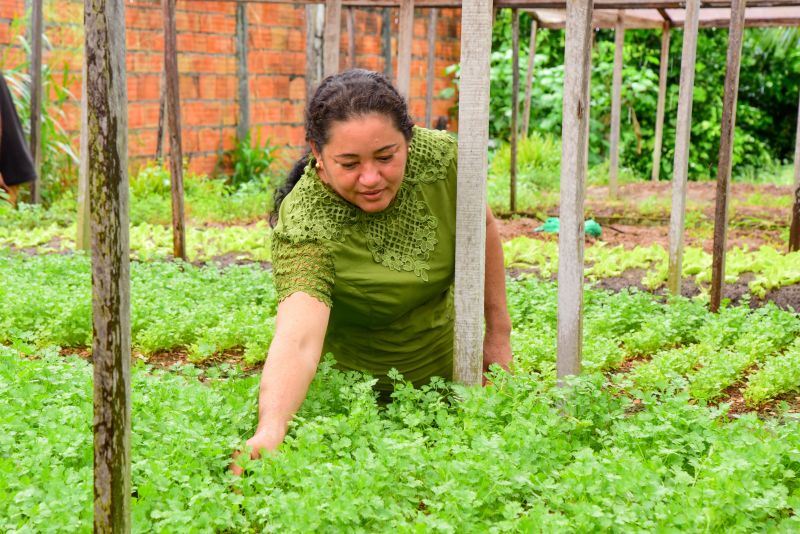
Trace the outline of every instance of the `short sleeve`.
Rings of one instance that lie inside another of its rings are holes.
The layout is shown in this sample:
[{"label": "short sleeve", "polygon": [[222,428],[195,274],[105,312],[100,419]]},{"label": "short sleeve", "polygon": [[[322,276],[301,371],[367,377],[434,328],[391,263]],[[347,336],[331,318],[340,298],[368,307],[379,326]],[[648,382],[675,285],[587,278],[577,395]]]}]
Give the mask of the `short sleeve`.
[{"label": "short sleeve", "polygon": [[311,240],[296,242],[290,241],[279,235],[274,235],[272,247],[273,275],[278,301],[281,302],[294,293],[303,292],[315,298],[330,308],[332,304],[331,298],[334,281],[334,266],[332,256],[329,248],[324,242]]}]

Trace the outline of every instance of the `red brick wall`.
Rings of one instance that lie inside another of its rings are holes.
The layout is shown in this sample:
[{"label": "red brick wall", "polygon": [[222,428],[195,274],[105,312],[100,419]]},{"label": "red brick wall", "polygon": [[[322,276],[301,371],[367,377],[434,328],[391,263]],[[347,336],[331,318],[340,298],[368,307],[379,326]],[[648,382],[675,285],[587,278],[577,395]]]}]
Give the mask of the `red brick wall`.
[{"label": "red brick wall", "polygon": [[[238,115],[235,45],[235,4],[231,2],[177,0],[177,17],[183,148],[194,172],[210,173],[215,170],[221,152],[233,146]],[[303,143],[302,115],[305,102],[305,8],[301,5],[252,3],[247,6],[251,126],[276,145],[288,145],[287,155],[294,155]],[[155,154],[161,70],[163,61],[163,26],[160,0],[125,0],[129,113],[129,157],[134,167]],[[46,51],[44,60],[59,72],[67,64],[71,75],[70,90],[80,99],[81,77],[83,3],[79,0],[45,0],[46,34],[53,47]],[[383,71],[381,9],[357,9],[355,20],[356,66]],[[415,16],[410,105],[412,113],[419,124],[424,121],[427,66],[427,38],[428,10],[419,9]],[[460,41],[459,13],[454,10],[441,10],[438,20],[435,96],[451,82],[443,73],[445,67],[458,61]],[[11,68],[25,59],[12,28],[13,21],[23,16],[24,0],[0,0],[0,68]],[[78,142],[79,107],[77,101],[66,106],[64,124]],[[435,97],[433,116],[446,115],[453,101]],[[349,66],[346,25],[343,16],[341,54],[342,68]],[[397,10],[393,10],[393,65],[396,69]],[[24,25],[18,25],[16,34],[25,29]]]}]

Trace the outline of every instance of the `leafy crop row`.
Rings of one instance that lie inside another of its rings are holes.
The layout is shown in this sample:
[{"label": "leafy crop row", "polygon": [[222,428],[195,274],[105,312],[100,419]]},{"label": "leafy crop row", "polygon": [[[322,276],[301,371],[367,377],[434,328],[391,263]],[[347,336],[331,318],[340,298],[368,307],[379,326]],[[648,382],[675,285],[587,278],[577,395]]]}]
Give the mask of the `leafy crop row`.
[{"label": "leafy crop row", "polygon": [[[399,382],[394,404],[380,408],[370,390],[370,381],[356,373],[342,374],[325,363],[279,454],[260,461],[246,461],[246,474],[239,479],[228,473],[229,454],[251,432],[256,411],[257,377],[216,378],[200,382],[188,375],[149,370],[139,363],[132,372],[132,515],[134,531],[340,532],[344,531],[459,532],[579,531],[713,531],[717,532],[796,531],[800,526],[800,430],[796,421],[762,421],[751,415],[720,425],[718,411],[687,404],[685,396],[629,399],[605,388],[602,375],[590,375],[574,382],[570,389],[553,388],[536,373],[496,376],[492,387],[468,389],[436,383],[419,391]],[[0,531],[85,531],[91,528],[92,415],[91,366],[82,360],[62,358],[44,349],[32,361],[0,346],[0,393],[5,403],[0,415]]]}]

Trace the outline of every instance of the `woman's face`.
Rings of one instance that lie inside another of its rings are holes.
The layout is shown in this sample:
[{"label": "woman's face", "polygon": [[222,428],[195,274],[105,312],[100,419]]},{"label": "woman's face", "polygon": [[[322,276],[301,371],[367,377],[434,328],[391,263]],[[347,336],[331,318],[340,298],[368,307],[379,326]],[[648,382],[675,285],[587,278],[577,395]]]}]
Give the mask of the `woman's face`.
[{"label": "woman's face", "polygon": [[378,113],[373,113],[332,124],[329,134],[329,141],[319,154],[316,148],[311,148],[318,163],[317,170],[321,180],[347,201],[368,213],[377,213],[387,208],[396,195],[402,182],[408,153],[408,143],[389,117]]}]

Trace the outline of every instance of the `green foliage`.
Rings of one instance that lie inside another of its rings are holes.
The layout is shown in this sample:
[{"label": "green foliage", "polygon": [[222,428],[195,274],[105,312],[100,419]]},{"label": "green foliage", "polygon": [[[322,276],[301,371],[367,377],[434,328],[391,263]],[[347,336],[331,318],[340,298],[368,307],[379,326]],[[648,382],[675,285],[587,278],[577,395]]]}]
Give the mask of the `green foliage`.
[{"label": "green foliage", "polygon": [[[800,88],[800,49],[796,29],[749,29],[744,37],[734,149],[734,175],[759,181],[773,177],[779,165],[792,159],[798,92]],[[640,178],[647,178],[651,175],[660,55],[660,33],[652,30],[626,30],[622,91],[621,166]],[[727,45],[727,31],[701,29],[698,36],[689,175],[693,180],[716,176]],[[539,30],[537,34],[536,61],[533,79],[530,125],[532,131],[561,136],[564,32],[560,30]],[[589,156],[591,166],[608,160],[611,88],[614,50],[614,30],[596,31],[592,62],[591,103]],[[511,57],[511,15],[509,10],[499,10],[493,32],[491,63],[490,138],[498,141],[507,140],[510,133],[512,76]],[[672,173],[682,42],[675,36],[671,39],[661,176],[668,180]],[[528,61],[530,17],[521,16],[520,79],[525,80]],[[524,100],[524,88],[520,88],[519,100]]]},{"label": "green foliage", "polygon": [[225,152],[224,157],[228,159],[233,171],[229,179],[229,185],[236,191],[246,184],[259,183],[264,189],[269,189],[270,175],[270,169],[275,161],[275,156],[276,147],[270,144],[269,139],[265,140],[262,146],[259,130],[253,139],[250,131],[243,139],[236,139],[234,148]]},{"label": "green foliage", "polygon": [[747,403],[752,406],[757,406],[768,400],[790,392],[800,391],[800,341],[795,341],[786,352],[768,360],[763,367],[749,377],[747,386],[744,392],[744,397]]},{"label": "green foliage", "polygon": [[[152,370],[138,363],[132,370],[132,522],[135,531],[202,531],[326,532],[395,530],[404,532],[635,531],[792,531],[798,528],[800,441],[797,422],[763,422],[752,416],[720,425],[718,411],[687,405],[685,397],[629,399],[603,387],[603,376],[593,375],[570,382],[570,388],[554,388],[534,374],[496,375],[494,388],[452,388],[438,381],[417,391],[399,380],[393,405],[378,407],[367,379],[356,373],[342,374],[324,363],[280,453],[260,461],[243,460],[247,474],[237,479],[226,470],[231,451],[240,446],[255,424],[258,377],[240,378],[233,369],[199,370],[189,367],[175,373]],[[0,389],[6,402],[0,417],[0,526],[3,531],[91,528],[91,365],[74,358],[63,359],[46,349],[30,361],[0,347]]]}]

